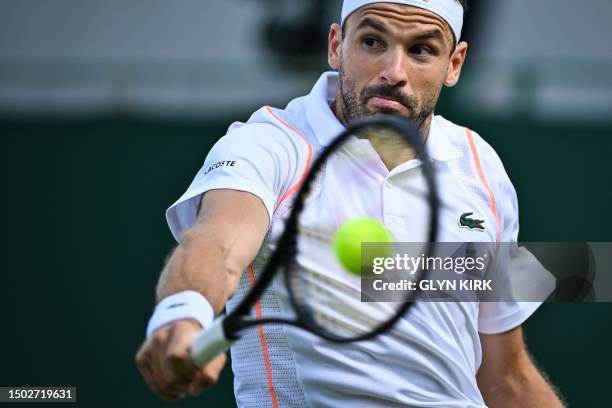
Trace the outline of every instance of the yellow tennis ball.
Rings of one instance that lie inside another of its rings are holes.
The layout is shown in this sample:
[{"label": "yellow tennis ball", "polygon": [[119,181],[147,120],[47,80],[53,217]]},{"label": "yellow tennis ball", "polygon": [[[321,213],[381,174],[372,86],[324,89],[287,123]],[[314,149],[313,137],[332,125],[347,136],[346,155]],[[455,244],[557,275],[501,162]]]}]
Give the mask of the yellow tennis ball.
[{"label": "yellow tennis ball", "polygon": [[[345,222],[336,232],[333,242],[334,251],[338,259],[345,269],[355,275],[361,275],[362,257],[362,243],[389,243],[394,240],[383,224],[377,220],[369,218],[357,218]],[[368,254],[369,261],[364,259],[363,263],[367,266],[371,266],[372,261],[375,256],[385,257],[390,255],[390,247],[385,245],[379,249],[376,247],[373,253]]]}]

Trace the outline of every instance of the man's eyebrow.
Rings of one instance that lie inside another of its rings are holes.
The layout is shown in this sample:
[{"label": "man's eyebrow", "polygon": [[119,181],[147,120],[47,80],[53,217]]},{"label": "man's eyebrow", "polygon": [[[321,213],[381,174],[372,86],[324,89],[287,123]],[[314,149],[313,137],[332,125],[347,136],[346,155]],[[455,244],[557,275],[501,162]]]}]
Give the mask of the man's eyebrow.
[{"label": "man's eyebrow", "polygon": [[372,28],[384,34],[388,33],[387,32],[387,29],[380,23],[373,20],[369,18],[364,18],[356,28],[356,30],[359,30],[368,27]]},{"label": "man's eyebrow", "polygon": [[413,38],[415,39],[413,40],[419,41],[423,41],[431,39],[438,40],[442,42],[444,42],[445,38],[444,34],[439,30],[432,30],[419,34]]}]

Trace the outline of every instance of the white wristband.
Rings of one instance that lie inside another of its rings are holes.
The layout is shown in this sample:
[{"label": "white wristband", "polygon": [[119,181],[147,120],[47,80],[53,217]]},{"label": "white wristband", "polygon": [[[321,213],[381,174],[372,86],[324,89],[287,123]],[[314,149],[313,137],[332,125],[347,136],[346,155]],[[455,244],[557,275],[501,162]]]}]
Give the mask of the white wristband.
[{"label": "white wristband", "polygon": [[199,293],[194,291],[183,291],[164,298],[156,307],[154,312],[148,324],[146,334],[148,338],[161,327],[177,320],[190,319],[196,320],[204,328],[210,326],[214,317],[214,310],[206,298]]}]

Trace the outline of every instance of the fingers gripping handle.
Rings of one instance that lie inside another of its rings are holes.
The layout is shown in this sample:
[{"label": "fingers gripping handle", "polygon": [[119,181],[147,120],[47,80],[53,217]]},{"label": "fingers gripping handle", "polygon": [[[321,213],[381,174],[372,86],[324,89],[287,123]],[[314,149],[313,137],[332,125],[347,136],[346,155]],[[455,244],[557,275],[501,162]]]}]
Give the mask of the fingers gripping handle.
[{"label": "fingers gripping handle", "polygon": [[223,326],[223,318],[219,317],[213,321],[212,325],[205,329],[197,335],[191,346],[191,359],[198,367],[202,367],[216,357],[230,348],[231,342],[226,338]]}]

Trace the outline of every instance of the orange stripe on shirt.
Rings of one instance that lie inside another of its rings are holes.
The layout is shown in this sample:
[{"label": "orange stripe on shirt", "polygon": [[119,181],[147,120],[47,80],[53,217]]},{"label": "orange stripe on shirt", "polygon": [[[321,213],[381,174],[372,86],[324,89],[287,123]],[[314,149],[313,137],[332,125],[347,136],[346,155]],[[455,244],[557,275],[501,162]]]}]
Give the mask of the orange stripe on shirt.
[{"label": "orange stripe on shirt", "polygon": [[[266,371],[266,375],[268,384],[269,392],[273,408],[278,408],[278,403],[275,389],[272,377],[271,366],[269,356],[267,343],[262,325],[258,325],[258,330]],[[255,276],[253,266],[249,265],[247,269],[251,288],[255,285]],[[255,304],[256,310],[256,319],[262,319],[262,309],[260,301],[258,299]]]},{"label": "orange stripe on shirt", "polygon": [[313,153],[313,149],[310,143],[302,133],[293,126],[289,124],[274,113],[273,109],[269,106],[265,106],[265,109],[278,121],[284,126],[299,135],[306,145],[308,150],[305,168],[298,182],[289,188],[281,198],[275,208],[275,210],[278,209],[281,204],[297,192],[303,183],[308,173],[312,161]]},{"label": "orange stripe on shirt", "polygon": [[487,191],[489,195],[490,205],[493,216],[495,221],[497,225],[498,232],[497,237],[497,241],[500,242],[502,233],[501,223],[498,214],[496,200],[494,193],[487,181],[483,169],[475,143],[474,137],[470,129],[466,128],[466,132],[470,148],[471,153],[473,157],[480,180]]}]

